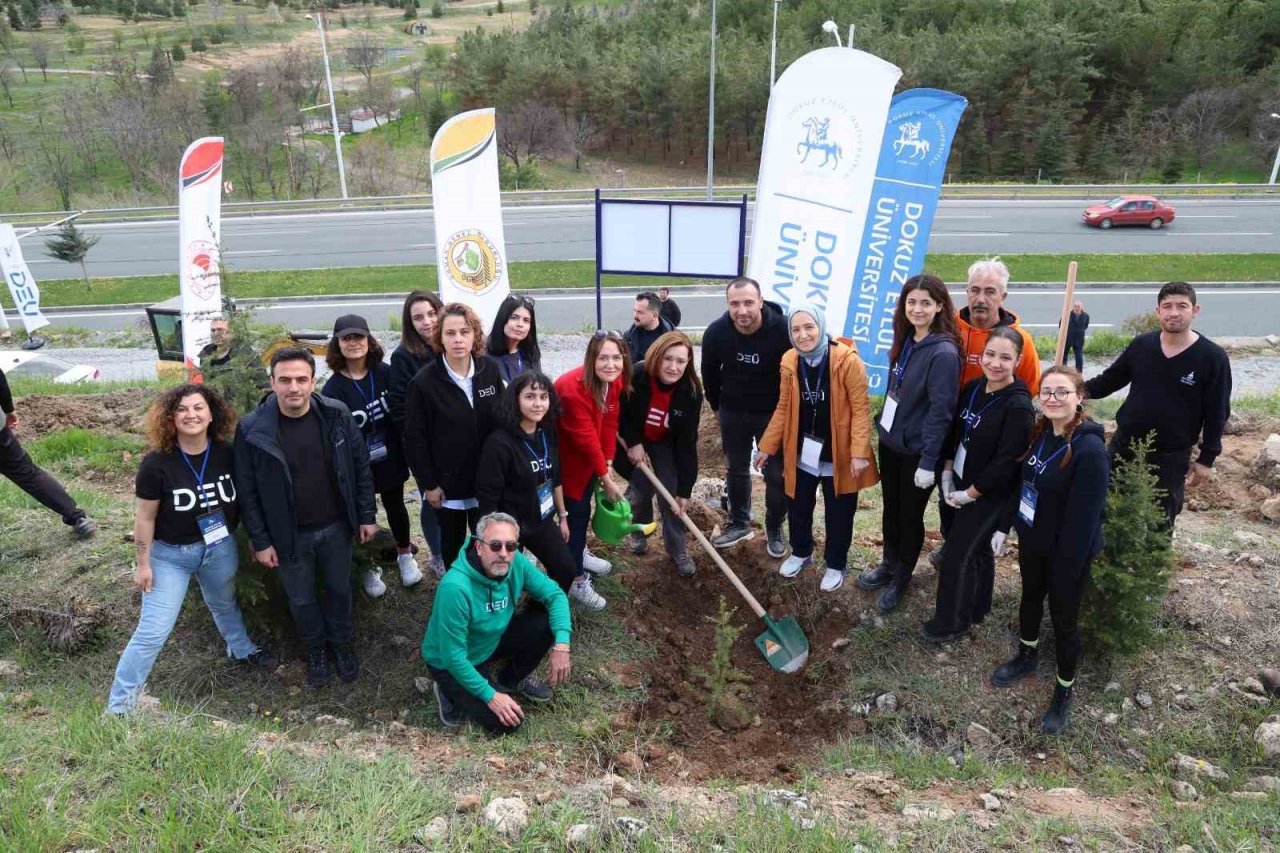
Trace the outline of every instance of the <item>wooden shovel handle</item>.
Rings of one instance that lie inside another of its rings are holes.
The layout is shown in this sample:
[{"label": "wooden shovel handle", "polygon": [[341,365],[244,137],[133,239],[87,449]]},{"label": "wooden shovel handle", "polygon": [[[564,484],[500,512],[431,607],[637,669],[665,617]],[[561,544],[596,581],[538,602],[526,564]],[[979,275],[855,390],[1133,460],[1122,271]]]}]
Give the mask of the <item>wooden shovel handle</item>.
[{"label": "wooden shovel handle", "polygon": [[1076,261],[1070,261],[1068,267],[1067,277],[1060,317],[1059,332],[1055,349],[1054,366],[1062,365],[1064,359],[1068,324],[1068,318],[1072,310],[1077,277],[1078,265]]},{"label": "wooden shovel handle", "polygon": [[[688,529],[712,558],[718,567],[747,602],[757,617],[765,619],[765,610],[729,567],[703,533],[686,513],[680,513],[678,503],[647,464],[643,462],[635,466],[644,473],[658,492],[681,518]],[[625,453],[627,449],[620,436],[618,440]]]}]

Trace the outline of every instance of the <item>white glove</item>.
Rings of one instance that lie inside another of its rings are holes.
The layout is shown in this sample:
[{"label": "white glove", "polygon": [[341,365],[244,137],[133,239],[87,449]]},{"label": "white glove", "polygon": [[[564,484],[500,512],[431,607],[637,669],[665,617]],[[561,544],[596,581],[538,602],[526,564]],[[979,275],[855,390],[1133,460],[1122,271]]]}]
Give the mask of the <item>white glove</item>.
[{"label": "white glove", "polygon": [[991,543],[992,551],[994,556],[999,557],[1004,556],[1006,549],[1005,547],[1007,538],[1007,533],[996,531],[992,536]]},{"label": "white glove", "polygon": [[951,492],[955,490],[955,477],[953,469],[945,469],[941,476],[942,494],[947,497]]},{"label": "white glove", "polygon": [[946,494],[946,502],[953,508],[959,509],[977,500],[970,496],[967,490],[958,490],[956,491],[951,491]]},{"label": "white glove", "polygon": [[917,489],[929,489],[935,484],[935,475],[933,471],[919,468],[914,472],[914,484]]}]

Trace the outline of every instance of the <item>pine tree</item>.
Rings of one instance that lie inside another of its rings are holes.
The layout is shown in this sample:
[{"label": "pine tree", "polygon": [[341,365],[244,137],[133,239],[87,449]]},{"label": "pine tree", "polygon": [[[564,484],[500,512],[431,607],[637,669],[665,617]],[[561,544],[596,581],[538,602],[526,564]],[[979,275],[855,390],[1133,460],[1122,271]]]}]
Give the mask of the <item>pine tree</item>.
[{"label": "pine tree", "polygon": [[1158,501],[1162,493],[1153,470],[1147,461],[1151,439],[1144,438],[1131,444],[1132,458],[1126,462],[1118,461],[1113,473],[1104,526],[1105,547],[1094,561],[1082,611],[1081,622],[1089,648],[1103,659],[1132,656],[1146,647],[1156,635],[1156,620],[1166,593],[1173,559],[1171,538],[1165,527],[1166,519]]},{"label": "pine tree", "polygon": [[171,50],[171,57],[173,62],[183,62],[185,59],[185,52],[181,44],[182,43],[175,42]]},{"label": "pine tree", "polygon": [[47,255],[69,263],[79,263],[87,291],[91,286],[84,260],[90,249],[99,242],[100,236],[89,235],[77,229],[73,220],[62,226],[57,234],[46,242]]}]

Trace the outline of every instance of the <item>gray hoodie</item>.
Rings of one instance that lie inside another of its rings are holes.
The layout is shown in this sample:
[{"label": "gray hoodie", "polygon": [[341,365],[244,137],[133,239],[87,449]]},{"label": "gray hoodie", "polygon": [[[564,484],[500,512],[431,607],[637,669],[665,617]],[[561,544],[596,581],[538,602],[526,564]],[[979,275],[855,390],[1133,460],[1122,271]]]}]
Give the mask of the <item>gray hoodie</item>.
[{"label": "gray hoodie", "polygon": [[[920,341],[909,343],[891,368],[889,386],[898,403],[891,430],[886,432],[878,414],[876,420],[880,441],[896,453],[920,456],[919,468],[934,471],[938,468],[944,443],[949,431],[958,396],[961,362],[958,347],[950,336],[932,333]],[[895,375],[893,370],[900,364],[904,365],[901,376]]]}]

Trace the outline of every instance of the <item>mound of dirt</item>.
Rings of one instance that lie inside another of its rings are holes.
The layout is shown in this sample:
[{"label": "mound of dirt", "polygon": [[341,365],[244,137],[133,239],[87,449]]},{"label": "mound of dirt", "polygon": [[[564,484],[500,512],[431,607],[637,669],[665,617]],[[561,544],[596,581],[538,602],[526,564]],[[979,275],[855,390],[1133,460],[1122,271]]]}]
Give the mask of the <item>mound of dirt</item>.
[{"label": "mound of dirt", "polygon": [[117,432],[142,432],[142,416],[155,391],[139,388],[100,394],[76,395],[50,395],[34,394],[19,398],[17,408],[20,419],[20,433],[23,438],[36,438],[48,433],[75,427],[94,431],[103,430]]}]

